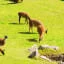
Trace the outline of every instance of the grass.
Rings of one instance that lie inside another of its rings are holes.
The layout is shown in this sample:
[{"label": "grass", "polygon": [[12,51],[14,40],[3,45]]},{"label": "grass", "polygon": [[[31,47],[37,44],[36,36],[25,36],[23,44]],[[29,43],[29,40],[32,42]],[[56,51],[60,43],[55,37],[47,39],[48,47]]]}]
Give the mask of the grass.
[{"label": "grass", "polygon": [[[40,44],[45,44],[59,46],[60,48],[60,52],[64,52],[64,48],[63,50],[64,46],[64,2],[59,0],[25,0],[21,3],[15,4],[10,4],[12,3],[6,0],[0,0],[0,38],[3,38],[5,34],[6,36],[7,34],[8,38],[6,41],[6,44],[4,48],[5,48],[5,54],[3,57],[0,52],[0,56],[1,54],[0,59],[0,63],[3,64],[12,64],[10,63],[15,64],[58,64],[55,62],[49,62],[45,60],[41,59],[36,59],[38,60],[33,59],[29,59],[28,57],[29,53],[27,49],[33,45],[33,44],[42,45]],[[34,34],[27,34],[24,32],[28,32],[28,27],[29,29],[28,25],[24,24],[24,20],[22,17],[21,22],[21,23],[19,26],[18,21],[18,17],[17,13],[20,11],[23,11],[28,13],[32,19],[33,18],[40,20],[40,22],[41,20],[47,29],[48,27],[48,34],[46,35],[44,35],[44,39],[40,42],[42,43],[32,42],[34,41],[29,41],[29,39],[34,39],[38,40],[38,35],[35,29],[34,30]]]}]

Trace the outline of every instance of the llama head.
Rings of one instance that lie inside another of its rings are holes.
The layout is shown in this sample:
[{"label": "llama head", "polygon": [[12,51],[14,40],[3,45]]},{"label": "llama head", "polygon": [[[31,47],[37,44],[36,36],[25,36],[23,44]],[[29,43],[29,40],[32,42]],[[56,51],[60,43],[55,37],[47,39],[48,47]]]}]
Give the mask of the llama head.
[{"label": "llama head", "polygon": [[5,36],[4,35],[4,39],[7,39],[9,37]]},{"label": "llama head", "polygon": [[42,39],[43,38],[39,38],[39,44],[40,42]]}]

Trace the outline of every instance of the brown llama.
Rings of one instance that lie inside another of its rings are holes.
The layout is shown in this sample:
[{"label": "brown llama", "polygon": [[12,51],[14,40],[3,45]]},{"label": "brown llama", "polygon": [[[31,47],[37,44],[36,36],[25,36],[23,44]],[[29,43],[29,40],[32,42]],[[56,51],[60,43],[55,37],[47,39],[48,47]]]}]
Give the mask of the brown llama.
[{"label": "brown llama", "polygon": [[6,38],[7,40],[7,36],[6,36],[2,39],[1,37],[0,40],[0,46],[3,46],[5,43]]},{"label": "brown llama", "polygon": [[43,39],[44,35],[45,32],[47,35],[47,31],[43,25],[39,25],[38,27],[37,25],[37,31],[39,35],[39,42]]},{"label": "brown llama", "polygon": [[28,21],[27,21],[29,17],[29,15],[27,13],[23,12],[18,12],[19,20],[19,25],[20,23],[21,16],[22,17],[26,18],[25,19],[25,21],[28,25]]},{"label": "brown llama", "polygon": [[31,19],[30,18],[29,16],[29,33],[31,28],[32,32],[33,32],[33,28],[32,30],[33,26],[37,27],[37,31],[39,35],[39,42],[42,40],[44,33],[47,33],[47,31],[44,26],[40,21]]}]

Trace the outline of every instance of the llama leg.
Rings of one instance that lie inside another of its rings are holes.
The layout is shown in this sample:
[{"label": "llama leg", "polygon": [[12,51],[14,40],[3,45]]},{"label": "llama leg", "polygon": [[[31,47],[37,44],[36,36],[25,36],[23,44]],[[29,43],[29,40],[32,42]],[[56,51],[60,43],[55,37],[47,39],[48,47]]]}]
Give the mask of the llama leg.
[{"label": "llama leg", "polygon": [[30,33],[30,29],[31,29],[29,25],[29,31]]},{"label": "llama leg", "polygon": [[31,29],[33,34],[33,27]]},{"label": "llama leg", "polygon": [[39,37],[39,44],[41,40],[40,34]]},{"label": "llama leg", "polygon": [[43,33],[39,35],[39,44],[40,42],[43,38]]},{"label": "llama leg", "polygon": [[5,54],[3,50],[1,48],[0,51],[3,55]]},{"label": "llama leg", "polygon": [[26,16],[25,20],[25,24],[26,22],[28,25],[28,20]]},{"label": "llama leg", "polygon": [[31,29],[33,34],[33,28],[29,26],[29,33]]},{"label": "llama leg", "polygon": [[19,25],[20,23],[21,15],[20,17],[19,15]]}]

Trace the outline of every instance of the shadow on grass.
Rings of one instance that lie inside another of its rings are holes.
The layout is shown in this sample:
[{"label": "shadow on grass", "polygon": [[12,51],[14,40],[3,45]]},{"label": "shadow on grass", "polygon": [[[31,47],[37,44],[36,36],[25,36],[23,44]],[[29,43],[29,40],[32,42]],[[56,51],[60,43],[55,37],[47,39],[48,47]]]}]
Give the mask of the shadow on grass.
[{"label": "shadow on grass", "polygon": [[10,3],[4,3],[0,4],[1,5],[9,5],[13,4],[13,5],[17,3],[12,2]]},{"label": "shadow on grass", "polygon": [[19,25],[24,25],[26,23],[19,23],[21,24],[17,23],[10,23],[8,24]]},{"label": "shadow on grass", "polygon": [[23,3],[21,2],[16,3],[14,2],[10,2],[8,3],[4,3],[0,4],[1,5],[14,5],[19,3]]},{"label": "shadow on grass", "polygon": [[26,39],[30,42],[39,42],[37,40],[33,38],[34,39]]},{"label": "shadow on grass", "polygon": [[4,56],[2,55],[0,55],[0,56]]},{"label": "shadow on grass", "polygon": [[14,4],[23,3],[21,2],[12,2],[12,1],[9,3],[6,4]]},{"label": "shadow on grass", "polygon": [[64,0],[60,0],[63,1],[64,3]]},{"label": "shadow on grass", "polygon": [[24,34],[37,34],[37,33],[25,32],[19,32],[17,33]]},{"label": "shadow on grass", "polygon": [[18,4],[13,2],[12,2],[10,3],[6,3],[9,4]]}]

